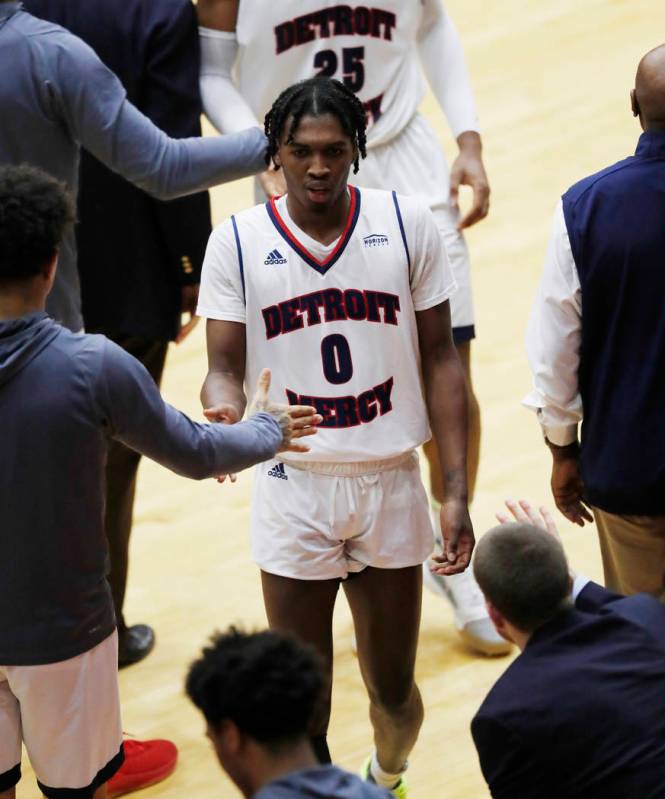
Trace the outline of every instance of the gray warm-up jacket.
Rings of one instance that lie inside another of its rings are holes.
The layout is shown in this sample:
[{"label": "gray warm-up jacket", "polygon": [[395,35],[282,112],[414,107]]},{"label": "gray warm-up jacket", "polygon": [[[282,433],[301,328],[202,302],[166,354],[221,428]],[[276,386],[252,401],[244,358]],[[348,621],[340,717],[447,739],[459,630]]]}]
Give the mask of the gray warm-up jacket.
[{"label": "gray warm-up jacket", "polygon": [[108,562],[104,524],[105,468],[108,440],[114,438],[183,476],[199,479],[242,469],[273,456],[283,440],[279,423],[263,412],[235,425],[198,424],[163,401],[151,377],[139,362],[101,335],[73,334],[42,313],[35,313],[0,324],[0,665],[33,665],[65,660],[90,649],[112,633],[115,623],[112,599],[106,577]]},{"label": "gray warm-up jacket", "polygon": [[[214,185],[258,172],[265,168],[266,137],[258,127],[225,136],[178,139],[169,138],[127,100],[125,89],[117,78],[82,40],[57,25],[36,18],[23,10],[20,2],[0,2],[0,164],[29,163],[64,181],[75,194],[78,186],[79,150],[82,146],[109,168],[152,195],[163,200],[203,190]],[[47,309],[54,318],[73,330],[81,330],[83,324],[74,232],[70,230],[60,250],[59,268],[54,287],[47,301]],[[117,13],[124,13],[120,2]]]}]

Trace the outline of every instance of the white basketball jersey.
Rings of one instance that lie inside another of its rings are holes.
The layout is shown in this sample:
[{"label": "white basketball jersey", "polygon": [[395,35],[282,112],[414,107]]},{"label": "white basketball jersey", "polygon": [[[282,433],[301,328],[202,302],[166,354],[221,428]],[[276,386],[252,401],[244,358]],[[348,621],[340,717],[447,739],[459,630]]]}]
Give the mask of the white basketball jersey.
[{"label": "white basketball jersey", "polygon": [[373,5],[342,4],[325,0],[240,0],[236,29],[239,49],[235,78],[240,91],[261,122],[281,90],[296,82],[320,74],[341,80],[354,91],[365,105],[368,121],[368,146],[376,146],[393,138],[408,124],[424,96],[425,86],[419,63],[416,36],[423,13],[421,0],[379,0]]},{"label": "white basketball jersey", "polygon": [[207,318],[243,322],[246,326],[246,391],[251,395],[261,370],[267,366],[272,371],[271,397],[274,401],[314,405],[323,418],[318,434],[306,440],[312,446],[309,454],[287,454],[289,459],[331,462],[357,462],[395,457],[422,444],[430,435],[422,384],[415,311],[425,310],[447,300],[454,287],[440,235],[431,212],[418,201],[382,191],[349,187],[351,204],[343,236],[326,248],[296,227],[289,216],[285,197],[242,212],[215,229],[209,242],[203,267],[198,314]]}]

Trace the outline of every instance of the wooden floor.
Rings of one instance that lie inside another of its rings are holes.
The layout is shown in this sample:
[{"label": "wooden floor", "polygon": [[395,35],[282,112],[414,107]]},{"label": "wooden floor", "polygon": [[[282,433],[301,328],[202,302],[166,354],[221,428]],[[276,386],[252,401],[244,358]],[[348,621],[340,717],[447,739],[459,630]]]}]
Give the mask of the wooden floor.
[{"label": "wooden floor", "polygon": [[[628,95],[639,56],[659,43],[665,17],[662,0],[446,0],[462,34],[481,116],[487,165],[493,189],[491,216],[469,234],[473,265],[478,338],[474,346],[474,380],[483,411],[483,444],[477,497],[472,512],[478,534],[489,527],[505,496],[525,496],[536,502],[549,501],[548,458],[535,420],[519,403],[531,385],[522,344],[526,319],[543,260],[552,211],[559,195],[572,182],[632,152],[640,129],[629,113]],[[247,538],[250,474],[242,474],[237,485],[194,484],[144,462],[140,477],[127,608],[129,622],[150,622],[157,631],[158,647],[147,661],[120,674],[125,730],[140,738],[167,736],[180,748],[180,767],[171,779],[140,794],[147,799],[206,799],[239,795],[219,770],[203,734],[203,721],[182,696],[184,670],[212,630],[237,622],[251,628],[265,626],[256,568],[251,563]],[[429,594],[425,598],[418,671],[427,715],[409,770],[412,799],[465,799],[488,796],[470,737],[469,722],[485,694],[509,661],[479,659],[466,652],[456,636],[449,607]],[[337,650],[331,745],[336,760],[349,769],[357,769],[369,751],[371,739],[363,690],[350,646],[351,622],[341,596],[335,625]],[[163,392],[169,401],[200,419],[198,392],[206,370],[202,324],[188,342],[170,352]],[[596,579],[601,575],[594,528],[577,530],[562,522],[565,544],[577,567]],[[213,191],[215,221],[253,201],[248,180]],[[450,154],[453,150],[445,124],[430,97],[424,107]],[[26,767],[19,797],[36,799],[31,772]]]}]

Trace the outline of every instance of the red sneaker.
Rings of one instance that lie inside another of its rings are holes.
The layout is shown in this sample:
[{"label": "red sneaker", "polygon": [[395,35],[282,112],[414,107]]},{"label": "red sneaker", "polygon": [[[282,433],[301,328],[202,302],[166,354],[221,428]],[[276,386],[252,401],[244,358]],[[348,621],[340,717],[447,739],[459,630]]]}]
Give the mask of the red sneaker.
[{"label": "red sneaker", "polygon": [[167,777],[175,770],[178,754],[176,746],[168,740],[157,740],[139,741],[127,738],[124,742],[125,760],[119,771],[107,782],[107,790],[109,799],[150,786],[161,781]]}]

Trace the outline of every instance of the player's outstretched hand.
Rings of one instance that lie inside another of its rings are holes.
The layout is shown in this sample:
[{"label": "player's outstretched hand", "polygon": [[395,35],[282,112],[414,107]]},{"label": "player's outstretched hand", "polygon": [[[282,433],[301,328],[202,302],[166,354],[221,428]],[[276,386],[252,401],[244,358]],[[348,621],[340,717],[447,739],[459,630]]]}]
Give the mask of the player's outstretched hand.
[{"label": "player's outstretched hand", "polygon": [[311,406],[280,404],[272,402],[268,396],[271,378],[270,369],[263,369],[259,377],[255,396],[249,413],[264,412],[269,414],[278,421],[282,430],[283,442],[278,452],[308,452],[310,447],[303,443],[296,442],[295,439],[313,435],[317,432],[317,425],[321,423],[323,419],[321,415],[317,414],[315,408]]},{"label": "player's outstretched hand", "polygon": [[553,517],[547,508],[542,505],[537,513],[527,500],[521,499],[517,501],[509,499],[504,502],[513,518],[503,512],[496,513],[497,520],[502,524],[508,523],[514,520],[521,523],[530,524],[546,531],[560,541],[560,535]]},{"label": "player's outstretched hand", "polygon": [[443,540],[443,550],[441,554],[432,556],[432,571],[441,575],[450,575],[463,572],[469,565],[475,544],[475,538],[467,504],[460,500],[449,500],[442,505],[440,516],[441,529]]}]

